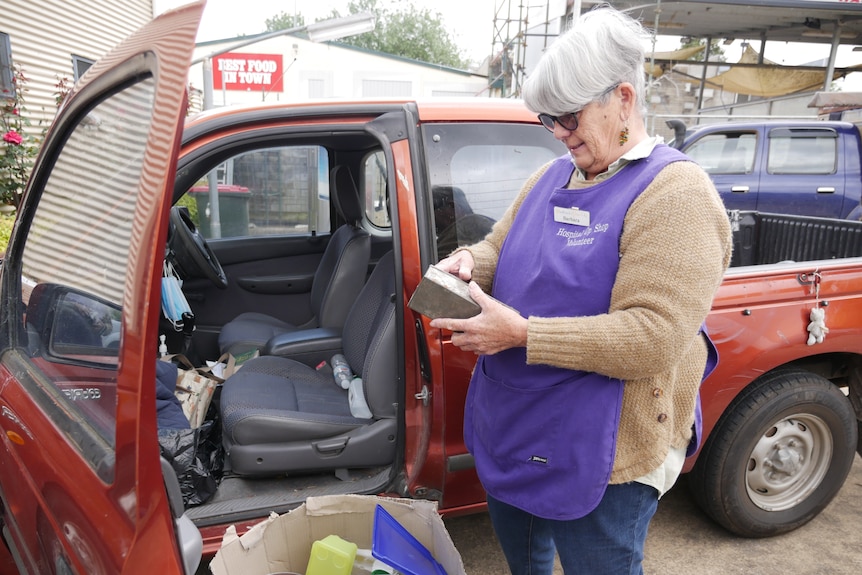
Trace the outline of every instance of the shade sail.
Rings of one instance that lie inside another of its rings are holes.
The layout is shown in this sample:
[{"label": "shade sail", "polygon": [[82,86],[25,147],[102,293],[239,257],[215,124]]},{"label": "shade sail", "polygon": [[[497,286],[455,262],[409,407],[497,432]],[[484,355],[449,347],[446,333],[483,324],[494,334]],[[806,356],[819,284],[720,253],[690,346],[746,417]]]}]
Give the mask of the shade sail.
[{"label": "shade sail", "polygon": [[[735,93],[769,98],[822,88],[826,77],[826,71],[801,69],[790,66],[783,66],[764,59],[763,63],[756,67],[733,67],[728,71],[706,79],[705,82],[708,86],[720,88]],[[759,53],[747,45],[738,63],[745,64],[759,64]],[[842,77],[846,73],[835,71],[834,78]]]}]

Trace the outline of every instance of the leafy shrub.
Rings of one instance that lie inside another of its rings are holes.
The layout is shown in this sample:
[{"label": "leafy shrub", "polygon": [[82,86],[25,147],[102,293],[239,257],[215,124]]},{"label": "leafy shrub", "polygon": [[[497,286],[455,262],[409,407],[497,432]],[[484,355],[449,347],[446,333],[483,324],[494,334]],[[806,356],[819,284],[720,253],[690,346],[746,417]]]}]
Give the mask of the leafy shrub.
[{"label": "leafy shrub", "polygon": [[5,253],[11,236],[11,234],[15,219],[15,213],[10,214],[0,214],[0,254]]}]

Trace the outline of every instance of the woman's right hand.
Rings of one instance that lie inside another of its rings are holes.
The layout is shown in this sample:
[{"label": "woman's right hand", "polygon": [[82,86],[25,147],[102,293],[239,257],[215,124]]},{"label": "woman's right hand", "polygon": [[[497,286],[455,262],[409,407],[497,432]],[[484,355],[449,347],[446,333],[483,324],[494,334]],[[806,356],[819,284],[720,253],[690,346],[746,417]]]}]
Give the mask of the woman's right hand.
[{"label": "woman's right hand", "polygon": [[465,281],[469,282],[472,278],[472,270],[476,266],[471,252],[467,250],[460,250],[438,262],[435,266],[441,270],[456,276]]}]

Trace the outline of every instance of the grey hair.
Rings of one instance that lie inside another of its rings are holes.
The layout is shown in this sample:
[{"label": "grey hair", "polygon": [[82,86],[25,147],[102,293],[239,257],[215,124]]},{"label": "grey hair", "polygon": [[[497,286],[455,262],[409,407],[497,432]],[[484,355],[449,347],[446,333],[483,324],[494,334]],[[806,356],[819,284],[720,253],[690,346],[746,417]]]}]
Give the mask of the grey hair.
[{"label": "grey hair", "polygon": [[644,67],[645,59],[644,40],[651,38],[649,32],[637,21],[625,14],[606,5],[601,5],[581,16],[573,27],[561,35],[547,50],[523,86],[522,97],[527,107],[534,112],[561,115],[577,111],[596,99],[607,100],[606,90],[622,82],[630,82],[634,87],[641,115],[646,113]]}]

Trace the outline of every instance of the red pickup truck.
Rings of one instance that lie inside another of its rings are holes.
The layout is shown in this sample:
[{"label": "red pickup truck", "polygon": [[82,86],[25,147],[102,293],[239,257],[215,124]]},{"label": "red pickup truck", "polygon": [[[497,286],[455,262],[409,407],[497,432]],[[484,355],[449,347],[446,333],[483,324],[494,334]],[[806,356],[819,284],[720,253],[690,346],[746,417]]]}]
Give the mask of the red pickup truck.
[{"label": "red pickup truck", "polygon": [[[218,548],[226,526],[236,524],[239,532],[273,512],[285,512],[313,495],[337,493],[385,494],[436,500],[443,514],[483,510],[484,494],[462,439],[463,403],[475,357],[452,346],[448,335],[406,305],[426,269],[454,246],[476,240],[502,213],[530,172],[564,151],[519,102],[502,100],[328,101],[220,109],[186,120],[185,83],[202,3],[161,16],[97,63],[76,87],[47,135],[22,203],[0,277],[0,522],[5,545],[21,573],[191,573]],[[734,211],[735,255],[706,324],[722,355],[719,367],[703,385],[705,445],[687,464],[698,501],[711,516],[735,533],[752,537],[783,533],[815,517],[841,488],[855,455],[862,404],[862,234],[858,223]],[[198,452],[189,475],[162,439],[174,436],[157,409],[157,363],[162,343],[170,354],[182,353],[197,365],[258,349],[257,367],[240,390],[230,378],[218,389],[203,427],[191,433]],[[349,395],[326,370],[336,353],[361,377],[369,416],[353,411]],[[808,345],[811,309],[825,310],[826,338]],[[290,370],[304,386],[266,368],[273,355],[291,359]],[[164,286],[181,284],[183,298]]]}]

